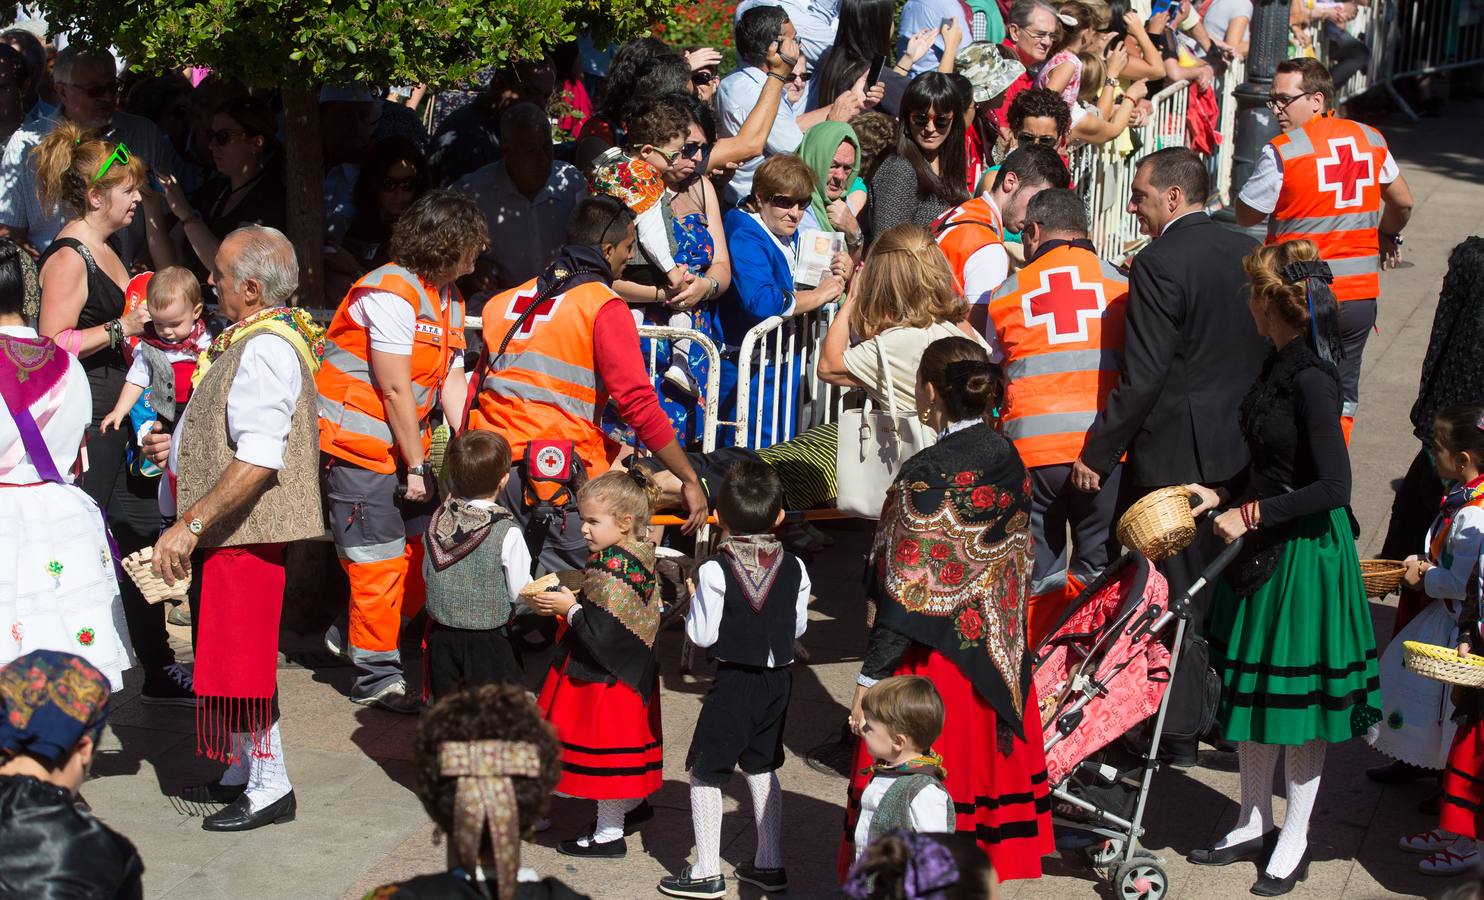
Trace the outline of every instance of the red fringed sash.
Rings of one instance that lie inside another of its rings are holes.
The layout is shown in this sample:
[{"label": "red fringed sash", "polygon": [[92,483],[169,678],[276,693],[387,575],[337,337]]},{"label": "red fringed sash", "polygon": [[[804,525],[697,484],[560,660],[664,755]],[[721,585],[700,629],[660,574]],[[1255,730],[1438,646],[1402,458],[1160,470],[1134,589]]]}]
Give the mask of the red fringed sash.
[{"label": "red fringed sash", "polygon": [[284,550],[282,543],[207,549],[198,576],[201,587],[200,613],[197,628],[194,684],[197,695],[197,753],[219,761],[234,762],[233,732],[253,734],[252,756],[269,759],[268,730],[272,723],[272,699],[276,690],[279,625],[285,581]]}]

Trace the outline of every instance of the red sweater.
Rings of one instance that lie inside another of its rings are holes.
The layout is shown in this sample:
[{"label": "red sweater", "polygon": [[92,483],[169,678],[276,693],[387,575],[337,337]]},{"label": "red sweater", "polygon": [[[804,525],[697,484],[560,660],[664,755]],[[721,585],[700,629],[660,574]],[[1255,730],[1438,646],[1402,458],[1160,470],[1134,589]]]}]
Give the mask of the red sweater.
[{"label": "red sweater", "polygon": [[636,326],[631,311],[621,299],[615,298],[599,309],[593,328],[595,367],[603,387],[616,403],[622,421],[633,429],[645,446],[651,450],[663,448],[676,439],[671,423],[660,406],[644,362]]}]

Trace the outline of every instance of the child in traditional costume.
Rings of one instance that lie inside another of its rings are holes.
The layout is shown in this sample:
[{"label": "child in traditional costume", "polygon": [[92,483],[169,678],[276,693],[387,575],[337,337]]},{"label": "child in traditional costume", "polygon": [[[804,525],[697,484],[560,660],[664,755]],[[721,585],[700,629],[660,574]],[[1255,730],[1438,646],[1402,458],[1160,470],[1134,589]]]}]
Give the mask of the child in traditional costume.
[{"label": "child in traditional costume", "polygon": [[691,779],[690,798],[696,845],[696,862],[679,875],[662,878],[657,890],[673,897],[716,898],[727,895],[721,868],[722,787],[740,765],[749,787],[757,833],[757,848],[753,863],[737,865],[734,877],[771,893],[788,888],[780,850],[782,794],[776,771],[784,762],[783,734],[791,690],[795,640],[805,632],[811,584],[804,565],[771,533],[783,520],[783,486],[774,469],[758,460],[734,464],[722,481],[716,495],[716,515],[725,533],[718,555],[698,566],[686,623],[686,634],[697,647],[711,647],[718,662],[714,683],[703,702],[685,764]]},{"label": "child in traditional costume", "polygon": [[522,588],[531,581],[531,558],[521,530],[513,527],[512,515],[497,502],[509,479],[511,448],[499,433],[483,430],[465,430],[450,443],[446,456],[453,494],[434,512],[423,538],[425,549],[423,570],[427,587],[426,678],[432,700],[461,689],[496,683],[524,685],[524,671],[508,628]]},{"label": "child in traditional costume", "polygon": [[[1426,557],[1409,556],[1403,583],[1426,594],[1430,601],[1392,640],[1380,663],[1385,718],[1372,730],[1371,744],[1394,758],[1422,768],[1445,772],[1440,827],[1400,838],[1400,850],[1428,855],[1417,866],[1426,875],[1453,875],[1476,868],[1480,859],[1475,844],[1480,805],[1484,803],[1484,784],[1478,783],[1480,763],[1477,732],[1471,740],[1467,728],[1456,729],[1450,686],[1409,672],[1402,665],[1402,645],[1407,640],[1442,646],[1479,645],[1460,624],[1461,617],[1477,620],[1481,554],[1484,548],[1484,406],[1457,406],[1442,410],[1434,421],[1433,461],[1439,477],[1453,484],[1428,535]],[[1472,601],[1473,612],[1464,613]]]},{"label": "child in traditional costume", "polygon": [[863,697],[861,736],[875,762],[871,769],[872,778],[861,796],[861,811],[854,830],[857,862],[871,841],[896,830],[923,833],[954,833],[956,821],[955,805],[943,785],[945,772],[942,755],[933,752],[932,746],[942,732],[945,714],[942,699],[930,680],[919,676],[895,676],[878,681]]},{"label": "child in traditional costume", "polygon": [[210,345],[213,338],[202,315],[204,306],[199,282],[190,270],[176,265],[152,274],[148,283],[145,303],[151,318],[141,336],[117,403],[99,425],[103,431],[126,422],[139,399],[149,389],[149,406],[167,433],[172,432],[189,397],[198,358]]},{"label": "child in traditional costume", "polygon": [[657,662],[653,646],[661,618],[654,545],[644,540],[651,512],[649,491],[631,474],[613,471],[587,482],[577,494],[583,535],[592,553],[584,577],[581,603],[568,588],[537,594],[528,603],[539,613],[564,617],[558,647],[537,703],[562,742],[562,777],[555,790],[561,795],[598,801],[594,833],[559,843],[558,852],[573,856],[616,858],[626,855],[625,826],[651,814],[643,801],[662,785],[662,734]]}]

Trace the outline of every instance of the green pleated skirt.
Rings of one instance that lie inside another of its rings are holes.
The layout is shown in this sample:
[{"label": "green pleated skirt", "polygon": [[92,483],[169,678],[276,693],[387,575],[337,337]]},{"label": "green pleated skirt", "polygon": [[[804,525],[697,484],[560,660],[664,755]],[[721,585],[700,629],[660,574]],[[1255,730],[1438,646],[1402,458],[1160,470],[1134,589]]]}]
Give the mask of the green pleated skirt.
[{"label": "green pleated skirt", "polygon": [[1382,715],[1374,631],[1348,515],[1344,508],[1308,516],[1287,527],[1291,536],[1270,579],[1249,595],[1237,595],[1223,578],[1217,581],[1207,630],[1213,667],[1220,673],[1223,687],[1219,723],[1225,739],[1294,746],[1313,739],[1337,742],[1364,734]]}]

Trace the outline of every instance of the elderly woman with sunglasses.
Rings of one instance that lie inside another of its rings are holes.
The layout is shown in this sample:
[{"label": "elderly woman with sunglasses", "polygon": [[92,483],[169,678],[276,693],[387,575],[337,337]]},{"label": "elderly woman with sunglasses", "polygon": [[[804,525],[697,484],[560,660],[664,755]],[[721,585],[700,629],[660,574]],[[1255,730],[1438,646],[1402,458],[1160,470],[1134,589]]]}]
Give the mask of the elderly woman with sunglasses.
[{"label": "elderly woman with sunglasses", "polygon": [[931,71],[913,80],[902,97],[898,138],[895,151],[880,162],[871,180],[869,210],[872,234],[880,234],[906,221],[929,227],[944,212],[968,199],[966,187],[965,114],[961,96],[948,75]]}]

